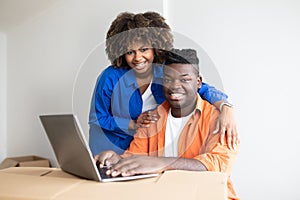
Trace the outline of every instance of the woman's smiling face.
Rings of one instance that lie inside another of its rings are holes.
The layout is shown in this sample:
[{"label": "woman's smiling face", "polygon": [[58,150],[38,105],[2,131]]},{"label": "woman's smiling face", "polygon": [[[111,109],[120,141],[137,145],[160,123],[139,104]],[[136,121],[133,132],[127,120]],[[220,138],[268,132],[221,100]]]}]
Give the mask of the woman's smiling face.
[{"label": "woman's smiling face", "polygon": [[125,55],[125,59],[128,65],[134,70],[136,74],[143,74],[152,70],[152,65],[154,58],[154,49],[148,45],[147,45],[140,43],[136,43]]}]

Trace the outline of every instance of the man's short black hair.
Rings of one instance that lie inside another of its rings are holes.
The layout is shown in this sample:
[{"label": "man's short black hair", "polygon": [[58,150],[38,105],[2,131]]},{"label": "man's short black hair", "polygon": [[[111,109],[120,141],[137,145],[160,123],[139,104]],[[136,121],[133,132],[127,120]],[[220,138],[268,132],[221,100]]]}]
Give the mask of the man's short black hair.
[{"label": "man's short black hair", "polygon": [[166,54],[165,64],[167,65],[174,64],[192,64],[197,72],[198,74],[199,72],[199,60],[197,56],[197,51],[194,49],[177,49],[173,48],[171,51],[167,51]]},{"label": "man's short black hair", "polygon": [[199,63],[199,59],[198,59],[196,50],[192,49],[177,49],[173,48],[171,51],[167,51],[165,64],[167,65],[170,64],[191,64],[198,65]]}]

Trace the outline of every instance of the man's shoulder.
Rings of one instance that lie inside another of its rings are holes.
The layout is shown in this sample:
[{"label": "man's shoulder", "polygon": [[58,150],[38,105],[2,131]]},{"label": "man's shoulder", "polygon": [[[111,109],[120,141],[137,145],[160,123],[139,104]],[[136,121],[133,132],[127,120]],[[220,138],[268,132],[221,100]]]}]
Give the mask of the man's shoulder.
[{"label": "man's shoulder", "polygon": [[215,116],[219,116],[220,114],[219,110],[213,105],[208,102],[209,101],[203,100],[202,99],[201,114],[203,116],[208,116],[206,117],[214,115]]}]

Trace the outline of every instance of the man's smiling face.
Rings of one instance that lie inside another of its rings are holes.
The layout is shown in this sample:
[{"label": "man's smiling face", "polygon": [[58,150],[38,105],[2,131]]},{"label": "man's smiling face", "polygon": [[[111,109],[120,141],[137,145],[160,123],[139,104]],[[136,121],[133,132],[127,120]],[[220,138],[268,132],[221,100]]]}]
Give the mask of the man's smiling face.
[{"label": "man's smiling face", "polygon": [[164,89],[164,93],[166,100],[170,103],[172,110],[173,115],[176,108],[178,113],[179,111],[180,115],[174,117],[179,117],[187,115],[192,111],[195,107],[197,96],[197,91],[199,87],[200,89],[201,83],[201,78],[196,72],[193,65],[189,64],[171,64],[164,67],[164,79],[163,83]]}]

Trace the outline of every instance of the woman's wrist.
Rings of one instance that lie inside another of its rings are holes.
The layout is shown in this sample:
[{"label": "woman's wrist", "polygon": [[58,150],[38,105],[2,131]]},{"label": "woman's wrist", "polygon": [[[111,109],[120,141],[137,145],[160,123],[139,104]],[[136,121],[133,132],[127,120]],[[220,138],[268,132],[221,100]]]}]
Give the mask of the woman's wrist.
[{"label": "woman's wrist", "polygon": [[220,112],[222,112],[223,107],[226,106],[230,108],[231,108],[234,106],[228,102],[224,102],[224,101],[220,103],[219,108]]},{"label": "woman's wrist", "polygon": [[134,130],[138,129],[138,124],[137,126],[136,120],[130,120],[128,127],[129,130]]}]

